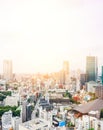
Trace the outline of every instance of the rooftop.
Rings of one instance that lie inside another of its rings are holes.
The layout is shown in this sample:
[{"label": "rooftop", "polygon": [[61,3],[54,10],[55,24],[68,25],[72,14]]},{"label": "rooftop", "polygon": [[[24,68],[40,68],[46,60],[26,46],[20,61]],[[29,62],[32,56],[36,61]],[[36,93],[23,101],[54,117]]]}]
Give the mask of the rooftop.
[{"label": "rooftop", "polygon": [[85,114],[90,112],[91,111],[100,111],[103,107],[103,99],[97,99],[92,101],[91,101],[85,104],[82,104],[78,106],[74,107],[74,111],[75,110],[81,113]]},{"label": "rooftop", "polygon": [[38,118],[36,119],[34,119],[27,122],[21,124],[21,126],[22,126],[28,129],[28,130],[32,130],[39,129],[42,127],[44,127],[48,126],[48,121]]}]

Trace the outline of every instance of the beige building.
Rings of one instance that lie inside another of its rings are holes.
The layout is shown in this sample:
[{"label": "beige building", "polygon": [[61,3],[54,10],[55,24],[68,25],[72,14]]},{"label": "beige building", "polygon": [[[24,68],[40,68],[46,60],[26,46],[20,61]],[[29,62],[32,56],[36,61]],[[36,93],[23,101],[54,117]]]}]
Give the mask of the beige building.
[{"label": "beige building", "polygon": [[4,79],[9,80],[11,80],[13,78],[13,74],[12,70],[13,72],[12,67],[12,61],[10,60],[4,60],[3,63],[3,75]]},{"label": "beige building", "polygon": [[63,81],[64,79],[63,83],[65,84],[68,84],[69,80],[69,62],[68,61],[64,61],[63,64]]},{"label": "beige building", "polygon": [[96,90],[96,97],[101,98],[103,99],[103,86],[97,86],[95,92]]}]

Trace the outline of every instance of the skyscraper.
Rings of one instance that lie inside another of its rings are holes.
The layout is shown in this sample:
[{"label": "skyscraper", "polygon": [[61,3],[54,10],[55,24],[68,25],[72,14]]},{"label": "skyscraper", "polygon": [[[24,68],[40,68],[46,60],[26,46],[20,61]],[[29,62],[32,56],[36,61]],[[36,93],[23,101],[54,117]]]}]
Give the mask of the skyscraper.
[{"label": "skyscraper", "polygon": [[3,75],[4,79],[9,80],[11,80],[13,76],[12,69],[12,61],[10,60],[4,60],[3,65]]},{"label": "skyscraper", "polygon": [[98,70],[97,63],[97,57],[93,56],[87,56],[86,59],[86,70],[87,78],[87,82],[92,81],[96,81],[97,77]]},{"label": "skyscraper", "polygon": [[19,130],[19,123],[20,125],[22,123],[22,119],[19,117],[12,117],[12,124],[13,130]]},{"label": "skyscraper", "polygon": [[69,62],[68,61],[64,61],[63,64],[63,71],[66,73],[64,74],[69,74]]},{"label": "skyscraper", "polygon": [[25,100],[23,101],[22,101],[21,105],[22,103],[21,108],[21,114],[22,122],[25,122],[26,120],[26,111],[27,101]]},{"label": "skyscraper", "polygon": [[26,107],[26,121],[32,120],[31,119],[32,109],[32,105],[30,104],[29,103]]},{"label": "skyscraper", "polygon": [[63,84],[66,84],[68,82],[69,78],[69,62],[68,61],[64,61],[63,64],[62,74],[62,78],[63,82],[62,80]]}]

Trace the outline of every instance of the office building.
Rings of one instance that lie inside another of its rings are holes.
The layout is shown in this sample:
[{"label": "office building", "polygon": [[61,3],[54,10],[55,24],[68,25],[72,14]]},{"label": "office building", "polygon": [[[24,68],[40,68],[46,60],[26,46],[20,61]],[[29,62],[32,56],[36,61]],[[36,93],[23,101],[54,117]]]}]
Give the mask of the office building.
[{"label": "office building", "polygon": [[41,109],[39,115],[40,115],[39,118],[41,119],[45,119],[43,120],[49,121],[47,122],[51,125],[49,126],[52,126],[52,111],[48,111],[44,110]]},{"label": "office building", "polygon": [[97,65],[97,57],[93,56],[87,56],[86,59],[86,70],[87,78],[87,82],[90,81],[96,81],[97,77],[98,70]]},{"label": "office building", "polygon": [[7,111],[9,112],[5,112],[2,116],[2,130],[10,130],[8,129],[12,128],[12,111]]},{"label": "office building", "polygon": [[63,71],[66,73],[64,74],[69,74],[69,62],[68,61],[64,61],[63,64]]},{"label": "office building", "polygon": [[103,99],[103,86],[98,86],[94,89],[97,89],[95,91],[96,97]]},{"label": "office building", "polygon": [[32,120],[31,119],[32,112],[32,108],[31,104],[28,104],[26,107],[26,121]]},{"label": "office building", "polygon": [[13,116],[12,121],[13,130],[19,130],[19,124],[23,123],[22,122],[21,118],[19,117],[14,117]]},{"label": "office building", "polygon": [[87,80],[87,74],[80,74],[80,88],[82,89],[85,84]]},{"label": "office building", "polygon": [[47,121],[43,119],[37,118],[26,122],[19,125],[19,130],[49,130],[50,128],[48,121]]},{"label": "office building", "polygon": [[21,116],[22,122],[25,122],[26,120],[26,111],[27,101],[22,101],[21,105],[22,103],[21,108]]},{"label": "office building", "polygon": [[31,120],[32,112],[32,105],[31,104],[27,104],[29,103],[25,100],[21,102],[21,114],[22,122],[28,121]]},{"label": "office building", "polygon": [[84,118],[82,119],[83,121],[83,126],[84,124],[83,128],[84,126],[84,130],[88,130],[90,128],[89,117],[90,116],[85,115],[81,118]]},{"label": "office building", "polygon": [[95,89],[98,85],[98,83],[94,81],[90,81],[86,83],[86,88],[87,92],[90,92],[95,93]]},{"label": "office building", "polygon": [[63,67],[60,73],[60,83],[63,84],[67,84],[69,80],[69,62],[68,61],[64,61],[63,63]]},{"label": "office building", "polygon": [[9,80],[11,80],[13,76],[13,74],[12,70],[13,72],[12,67],[12,61],[10,60],[4,60],[3,65],[3,75],[4,79]]},{"label": "office building", "polygon": [[91,128],[94,130],[102,130],[103,126],[102,128],[103,124],[102,126],[103,122],[103,121],[101,121],[94,117],[86,115],[83,115],[81,119],[81,117],[76,119],[76,122],[75,127],[76,125],[75,130],[89,130]]}]

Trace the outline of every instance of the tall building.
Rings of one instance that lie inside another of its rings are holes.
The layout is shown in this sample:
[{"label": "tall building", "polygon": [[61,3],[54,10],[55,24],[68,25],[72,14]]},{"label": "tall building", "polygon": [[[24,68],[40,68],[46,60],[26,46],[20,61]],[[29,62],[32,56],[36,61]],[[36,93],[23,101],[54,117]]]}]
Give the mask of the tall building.
[{"label": "tall building", "polygon": [[32,105],[30,104],[29,103],[26,107],[26,121],[27,121],[31,120],[32,110]]},{"label": "tall building", "polygon": [[68,61],[64,61],[63,63],[63,67],[61,73],[61,82],[62,84],[66,84],[68,82],[69,78],[69,62]]},{"label": "tall building", "polygon": [[96,98],[97,97],[103,99],[103,86],[97,86],[95,89]]},{"label": "tall building", "polygon": [[12,67],[12,61],[10,60],[4,60],[3,63],[3,75],[4,79],[9,80],[11,80],[13,76]]},{"label": "tall building", "polygon": [[21,116],[22,122],[25,122],[26,120],[26,111],[27,101],[22,101],[21,108]]},{"label": "tall building", "polygon": [[69,74],[69,62],[68,61],[64,61],[63,64],[63,69],[66,74]]},{"label": "tall building", "polygon": [[96,81],[97,77],[98,70],[97,63],[97,57],[93,56],[87,56],[86,59],[86,70],[87,78],[87,82],[90,81]]},{"label": "tall building", "polygon": [[81,74],[80,75],[80,88],[82,89],[85,84],[87,80],[87,74],[83,74],[85,73]]},{"label": "tall building", "polygon": [[7,112],[5,112],[2,116],[2,130],[9,130],[12,126],[12,111],[11,110]]},{"label": "tall building", "polygon": [[27,104],[29,103],[25,100],[21,102],[21,116],[22,122],[23,122],[31,120],[32,112],[32,105],[31,104]]},{"label": "tall building", "polygon": [[19,124],[23,123],[22,122],[22,119],[19,117],[14,117],[13,116],[12,121],[13,130],[19,130]]}]

